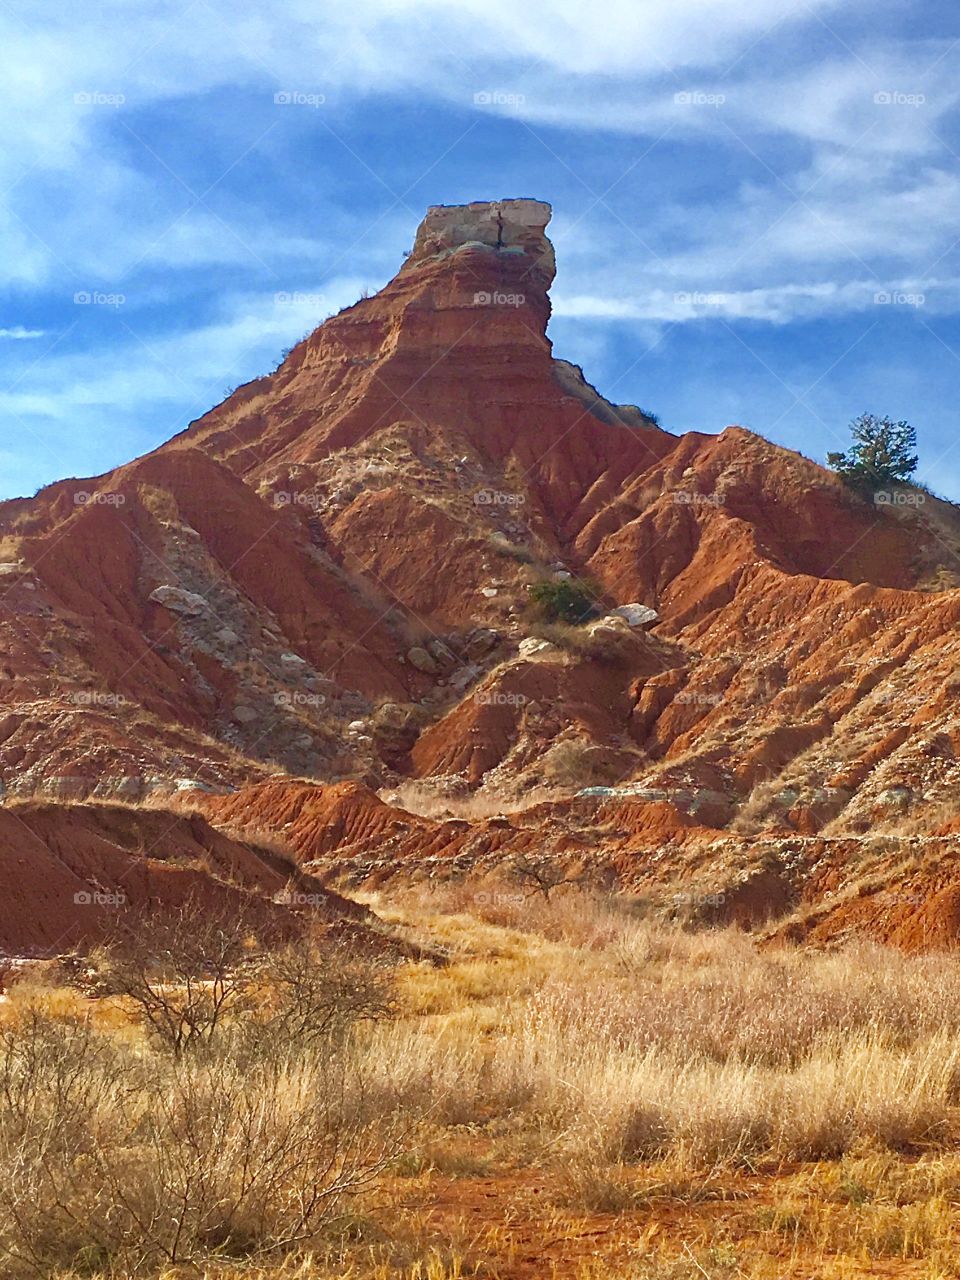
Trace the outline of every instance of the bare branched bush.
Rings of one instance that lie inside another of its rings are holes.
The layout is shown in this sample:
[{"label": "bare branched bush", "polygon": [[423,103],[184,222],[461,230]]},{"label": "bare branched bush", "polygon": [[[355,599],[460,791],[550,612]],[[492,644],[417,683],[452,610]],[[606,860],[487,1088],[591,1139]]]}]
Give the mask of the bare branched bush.
[{"label": "bare branched bush", "polygon": [[550,902],[550,894],[561,885],[576,884],[578,879],[570,874],[560,858],[537,854],[522,853],[515,856],[510,862],[510,873],[513,880],[530,892],[540,894],[546,902]]},{"label": "bare branched bush", "polygon": [[253,950],[247,928],[187,912],[148,921],[139,940],[105,947],[93,983],[136,1010],[136,1021],[151,1033],[145,1041],[125,1031],[97,1030],[92,1016],[58,1015],[47,992],[21,1003],[0,1026],[0,1274],[13,1277],[99,1270],[126,1276],[155,1275],[179,1266],[199,1270],[212,1258],[306,1257],[344,1205],[401,1153],[401,1117],[370,1102],[363,1052],[351,1032],[361,1021],[383,1018],[390,1009],[389,975],[379,967],[303,940]]},{"label": "bare branched bush", "polygon": [[209,1044],[228,1017],[237,1017],[250,1008],[255,977],[253,962],[258,945],[244,916],[205,908],[193,900],[180,908],[158,907],[135,917],[123,917],[95,958],[95,992],[121,1000],[131,1007],[157,1040],[176,1055],[200,1044]]},{"label": "bare branched bush", "polygon": [[299,940],[268,952],[260,962],[257,973],[258,985],[266,995],[262,1025],[269,1042],[307,1046],[324,1039],[341,1038],[358,1023],[375,1021],[387,1017],[392,1008],[392,983],[388,969],[367,959],[353,956],[342,945],[320,946],[307,940]]}]

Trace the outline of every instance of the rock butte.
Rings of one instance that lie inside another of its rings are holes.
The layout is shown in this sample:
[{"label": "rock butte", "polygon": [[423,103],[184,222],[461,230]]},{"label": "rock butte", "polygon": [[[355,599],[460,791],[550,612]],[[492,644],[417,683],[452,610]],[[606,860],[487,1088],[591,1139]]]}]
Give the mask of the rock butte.
[{"label": "rock butte", "polygon": [[[96,928],[71,895],[121,886],[136,848],[148,848],[136,871],[173,894],[198,839],[240,863],[252,855],[217,824],[280,830],[308,876],[374,878],[457,862],[490,872],[509,854],[544,847],[573,862],[602,864],[621,885],[720,884],[727,914],[756,927],[826,937],[853,927],[914,946],[955,937],[960,885],[952,870],[958,835],[958,509],[924,493],[907,505],[868,505],[817,464],[735,425],[717,434],[670,434],[639,407],[608,403],[573,364],[554,357],[547,331],[555,263],[545,202],[517,199],[430,208],[398,273],[379,293],[339,312],[291,349],[274,372],[245,385],[155,452],[94,480],[64,480],[1,506],[0,774],[8,801],[0,837],[0,948],[45,950]],[[587,577],[609,618],[576,643],[530,643],[527,587],[538,578]],[[136,803],[185,791],[205,817],[174,857]],[[408,796],[429,818],[385,802],[377,793]],[[449,817],[466,796],[484,820]],[[108,834],[96,799],[115,804]],[[271,884],[251,878],[248,891],[269,898]]]}]

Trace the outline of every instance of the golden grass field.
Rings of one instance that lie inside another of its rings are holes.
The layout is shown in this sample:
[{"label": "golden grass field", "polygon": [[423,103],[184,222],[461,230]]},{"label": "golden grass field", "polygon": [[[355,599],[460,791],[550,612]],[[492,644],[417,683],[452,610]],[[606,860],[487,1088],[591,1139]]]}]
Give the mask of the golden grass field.
[{"label": "golden grass field", "polygon": [[31,979],[11,988],[0,1023],[0,1274],[67,1276],[354,1277],[358,1280],[514,1279],[629,1280],[960,1275],[960,956],[910,956],[859,943],[827,953],[757,949],[738,931],[689,932],[644,918],[627,902],[562,890],[551,901],[459,886],[370,899],[382,918],[402,933],[448,953],[448,964],[408,963],[390,971],[390,1012],[305,1046],[281,1033],[247,1034],[277,1003],[266,988],[224,1024],[223,1039],[175,1059],[132,1019],[129,1005]]}]

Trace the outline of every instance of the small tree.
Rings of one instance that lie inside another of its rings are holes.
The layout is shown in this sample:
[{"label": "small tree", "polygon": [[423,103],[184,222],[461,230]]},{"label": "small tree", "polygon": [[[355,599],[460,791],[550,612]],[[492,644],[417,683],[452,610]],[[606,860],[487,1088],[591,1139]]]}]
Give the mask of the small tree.
[{"label": "small tree", "polygon": [[847,452],[832,452],[827,455],[827,461],[847,482],[855,487],[875,491],[887,485],[907,483],[918,466],[916,430],[907,422],[902,420],[895,422],[888,417],[879,418],[875,415],[864,413],[852,422],[850,427],[854,443]]}]

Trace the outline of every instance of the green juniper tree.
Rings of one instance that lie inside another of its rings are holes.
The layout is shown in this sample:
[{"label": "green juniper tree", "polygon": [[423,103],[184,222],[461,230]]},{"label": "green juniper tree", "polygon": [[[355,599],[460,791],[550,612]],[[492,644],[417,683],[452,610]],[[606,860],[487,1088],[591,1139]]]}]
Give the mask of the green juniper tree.
[{"label": "green juniper tree", "polygon": [[907,483],[918,466],[916,430],[904,420],[895,422],[888,417],[880,418],[872,414],[864,413],[850,424],[854,443],[847,452],[832,452],[827,455],[827,462],[853,487],[876,491],[888,485]]}]

